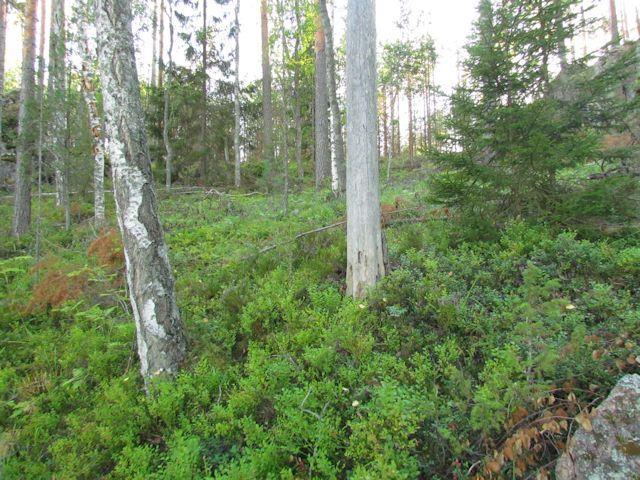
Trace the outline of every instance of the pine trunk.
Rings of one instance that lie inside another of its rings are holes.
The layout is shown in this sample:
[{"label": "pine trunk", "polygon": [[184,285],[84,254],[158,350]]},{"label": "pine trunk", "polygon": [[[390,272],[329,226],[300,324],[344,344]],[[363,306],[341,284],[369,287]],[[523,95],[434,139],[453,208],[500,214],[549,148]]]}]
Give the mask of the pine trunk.
[{"label": "pine trunk", "polygon": [[131,8],[129,0],[96,0],[99,60],[103,92],[106,123],[118,220],[123,239],[127,280],[136,326],[138,350],[141,366],[141,372],[146,384],[154,377],[175,375],[185,357],[186,343],[174,293],[174,282],[162,228],[159,222],[138,80],[131,23]]},{"label": "pine trunk", "polygon": [[375,0],[349,0],[347,14],[347,50],[346,54],[347,114],[347,293],[361,299],[385,274],[383,235],[381,226],[377,140],[376,83],[376,43]]},{"label": "pine trunk", "polygon": [[8,9],[7,0],[0,0],[0,155],[1,157],[6,148],[3,139],[3,133],[2,124],[3,118],[4,96],[5,66],[6,35],[7,19],[7,15]]},{"label": "pine trunk", "polygon": [[[321,21],[317,19],[315,42],[315,185],[317,189],[321,188],[330,170],[329,128],[328,109],[327,74],[327,68],[324,30]],[[337,168],[332,179],[337,181]]]},{"label": "pine trunk", "polygon": [[301,23],[299,1],[295,0],[296,34],[296,40],[294,50],[294,56],[296,60],[294,68],[294,111],[295,133],[295,159],[297,167],[299,184],[302,186],[304,179],[304,174],[302,160],[302,126],[301,103],[300,68],[298,60],[300,52],[301,34]]},{"label": "pine trunk", "polygon": [[239,18],[240,0],[236,0],[235,11],[235,72],[234,95],[234,167],[234,183],[236,188],[241,187],[241,167],[240,144],[240,130],[241,126],[240,109],[240,74],[239,70],[240,64],[240,44],[239,40],[240,28]]},{"label": "pine trunk", "polygon": [[610,10],[610,21],[611,43],[614,44],[620,44],[620,36],[619,32],[618,23],[617,10],[615,0],[609,0]]},{"label": "pine trunk", "polygon": [[262,52],[262,70],[263,76],[262,80],[263,96],[263,144],[264,176],[266,179],[268,189],[272,189],[273,177],[273,117],[272,94],[272,80],[270,59],[269,36],[268,7],[267,0],[261,0],[261,30]]},{"label": "pine trunk", "polygon": [[32,165],[35,159],[37,138],[37,120],[35,86],[35,49],[36,17],[36,0],[26,0],[24,12],[23,29],[22,62],[21,85],[19,104],[18,125],[18,135],[16,147],[16,176],[12,233],[15,237],[19,237],[28,231],[31,218],[31,179]]},{"label": "pine trunk", "polygon": [[[167,191],[170,191],[172,183],[172,166],[174,153],[169,134],[170,112],[170,89],[172,85],[173,65],[174,30],[173,19],[173,9],[172,0],[165,0],[168,6],[169,30],[168,66],[166,73],[166,78],[164,84],[163,99],[164,103],[163,108],[163,140],[165,148],[165,187]],[[161,15],[164,16],[165,12],[161,11]]]}]

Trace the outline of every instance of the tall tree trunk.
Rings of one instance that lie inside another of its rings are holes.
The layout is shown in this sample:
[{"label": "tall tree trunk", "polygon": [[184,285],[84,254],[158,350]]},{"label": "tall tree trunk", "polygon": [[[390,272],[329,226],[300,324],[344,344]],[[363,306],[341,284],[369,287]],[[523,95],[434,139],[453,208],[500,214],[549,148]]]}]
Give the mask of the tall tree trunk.
[{"label": "tall tree trunk", "polygon": [[94,205],[94,223],[97,229],[105,224],[104,172],[105,168],[101,121],[96,98],[93,67],[94,57],[90,49],[86,30],[89,14],[86,0],[80,0],[79,5],[78,20],[78,31],[82,60],[82,90],[85,103],[87,107],[89,123],[91,132],[94,164],[93,173]]},{"label": "tall tree trunk", "polygon": [[5,151],[6,147],[3,138],[3,133],[2,124],[3,118],[4,96],[5,69],[6,32],[8,7],[8,0],[0,0],[0,157]]},{"label": "tall tree trunk", "polygon": [[160,0],[159,16],[158,49],[158,54],[157,63],[158,67],[157,78],[157,87],[161,90],[163,89],[164,79],[164,15],[161,13],[165,11],[164,2],[166,0]]},{"label": "tall tree trunk", "polygon": [[620,36],[619,32],[618,23],[617,10],[615,0],[609,0],[610,12],[610,22],[611,44],[620,44]]},{"label": "tall tree trunk", "polygon": [[[173,73],[173,56],[174,36],[173,9],[172,0],[165,0],[167,5],[167,13],[169,21],[169,38],[168,59],[168,67],[164,84],[163,99],[164,103],[163,108],[163,140],[165,148],[165,187],[167,191],[170,191],[172,183],[172,167],[174,152],[169,136],[170,108],[170,89],[172,85]],[[165,12],[161,11],[161,15],[164,16]]]},{"label": "tall tree trunk", "polygon": [[36,0],[26,0],[24,12],[23,29],[21,86],[20,93],[18,123],[18,135],[16,149],[16,176],[13,217],[12,222],[12,233],[15,237],[19,237],[28,231],[31,218],[31,179],[32,165],[35,157],[37,137],[37,123],[35,85],[35,49],[36,17]]},{"label": "tall tree trunk", "polygon": [[282,0],[278,0],[278,6],[281,22],[282,62],[283,67],[281,80],[282,116],[282,151],[283,173],[283,211],[286,216],[288,214],[289,178],[289,115],[288,100],[285,95],[291,88],[290,84],[288,63],[290,57],[285,28],[284,19],[285,14]]},{"label": "tall tree trunk", "polygon": [[51,0],[51,16],[49,40],[49,58],[47,107],[49,120],[47,140],[48,150],[52,157],[56,177],[57,197],[65,213],[65,228],[70,229],[69,187],[67,152],[65,145],[65,139],[67,124],[65,115],[66,107],[66,67],[65,63],[66,55],[65,10],[65,0]]},{"label": "tall tree trunk", "polygon": [[240,130],[241,126],[240,109],[240,75],[239,71],[240,63],[240,44],[239,40],[240,28],[239,16],[240,4],[240,0],[236,0],[235,11],[235,72],[234,95],[234,118],[235,122],[234,127],[234,163],[235,167],[234,172],[234,183],[236,188],[241,187],[241,168],[240,145]]},{"label": "tall tree trunk", "polygon": [[[158,29],[158,0],[153,0],[152,25],[152,49],[151,72],[151,86],[155,88],[156,87],[157,77],[156,73],[157,71],[157,51]],[[160,13],[162,16],[162,11]]]},{"label": "tall tree trunk", "polygon": [[[321,21],[317,19],[315,39],[315,185],[317,189],[322,187],[325,179],[329,172],[330,166],[329,131],[327,88],[327,68],[324,30]],[[333,181],[337,180],[337,168],[335,174]]]},{"label": "tall tree trunk", "polygon": [[136,326],[141,372],[147,386],[150,379],[160,376],[171,376],[177,372],[185,356],[186,346],[183,328],[174,294],[174,282],[162,229],[158,216],[137,73],[131,22],[131,9],[129,0],[96,0],[99,60],[104,100],[104,107],[118,219],[123,239],[127,279]]},{"label": "tall tree trunk", "polygon": [[389,130],[388,111],[387,107],[388,101],[387,90],[387,86],[383,84],[382,89],[382,115],[383,143],[383,155],[386,159],[389,153]]},{"label": "tall tree trunk", "polygon": [[201,178],[204,184],[207,184],[208,174],[208,151],[206,139],[207,137],[207,115],[208,85],[207,51],[207,43],[208,39],[207,30],[207,0],[203,0],[203,7],[202,18],[203,26],[202,49],[202,72],[203,76],[202,83],[202,109],[201,124],[200,141],[202,150],[201,171]]},{"label": "tall tree trunk", "polygon": [[347,14],[346,64],[347,106],[347,292],[355,298],[362,298],[370,287],[374,286],[385,274],[385,267],[383,234],[381,226],[377,140],[376,83],[376,43],[375,0],[349,0]]},{"label": "tall tree trunk", "polygon": [[273,117],[272,94],[272,80],[270,58],[269,35],[268,6],[268,0],[261,0],[261,29],[262,51],[262,72],[263,76],[262,80],[263,96],[263,148],[264,172],[268,189],[272,189],[273,179]]},{"label": "tall tree trunk", "polygon": [[408,103],[408,144],[409,164],[413,165],[414,160],[415,140],[414,122],[413,99],[413,81],[410,75],[408,79],[407,97]]},{"label": "tall tree trunk", "polygon": [[302,186],[304,179],[304,174],[302,160],[302,124],[301,105],[300,66],[298,61],[300,53],[301,33],[301,22],[299,1],[295,0],[294,6],[296,22],[296,37],[294,49],[294,56],[296,60],[294,68],[294,111],[295,133],[295,159],[297,168],[299,184]]},{"label": "tall tree trunk", "polygon": [[326,42],[326,56],[328,80],[328,90],[332,119],[332,137],[335,162],[337,165],[338,179],[337,191],[340,193],[344,191],[345,187],[346,166],[343,135],[342,130],[342,118],[338,102],[336,72],[335,58],[333,36],[333,30],[326,3],[326,0],[319,0],[320,15],[324,29]]}]

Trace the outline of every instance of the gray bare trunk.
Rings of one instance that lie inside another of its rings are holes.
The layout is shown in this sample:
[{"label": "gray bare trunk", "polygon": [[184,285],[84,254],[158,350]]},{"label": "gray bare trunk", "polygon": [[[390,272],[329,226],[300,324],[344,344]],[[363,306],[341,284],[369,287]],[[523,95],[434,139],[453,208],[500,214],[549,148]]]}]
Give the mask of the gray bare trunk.
[{"label": "gray bare trunk", "polygon": [[328,112],[327,71],[327,66],[324,29],[320,20],[318,20],[317,25],[315,41],[315,150],[315,185],[317,189],[321,188],[330,171],[329,123]]},{"label": "gray bare trunk", "polygon": [[151,72],[151,86],[156,88],[157,75],[156,77],[157,65],[157,48],[158,26],[158,4],[157,0],[153,0],[152,25],[152,49]]},{"label": "gray bare trunk", "polygon": [[38,118],[36,110],[35,81],[35,50],[36,14],[36,0],[27,0],[25,4],[23,26],[22,67],[18,122],[18,136],[16,148],[16,176],[12,230],[13,236],[19,237],[28,231],[31,218],[31,179],[32,165],[36,156],[37,130],[37,124]]},{"label": "gray bare trunk", "polygon": [[347,120],[347,293],[359,299],[366,295],[368,289],[376,284],[385,274],[383,235],[381,225],[378,152],[377,143],[376,34],[375,13],[375,0],[348,0],[346,50]]},{"label": "gray bare trunk", "polygon": [[164,15],[161,14],[164,10],[164,0],[160,0],[160,5],[159,12],[161,13],[159,16],[158,49],[157,66],[157,86],[159,89],[163,89],[164,79]]},{"label": "gray bare trunk", "polygon": [[65,216],[65,228],[70,229],[69,183],[67,153],[65,142],[65,137],[67,132],[66,117],[66,67],[65,63],[66,55],[65,6],[64,0],[51,0],[51,17],[49,37],[49,61],[47,95],[48,126],[47,139],[47,149],[53,160],[53,164],[56,177],[57,195],[59,204],[64,208]]},{"label": "gray bare trunk", "polygon": [[118,221],[123,239],[128,287],[136,325],[141,371],[147,385],[150,379],[160,376],[171,376],[177,372],[185,356],[186,343],[174,292],[174,282],[162,228],[159,221],[150,165],[150,159],[142,110],[131,25],[131,8],[129,0],[95,0],[97,22],[99,61],[103,92],[106,123]]},{"label": "gray bare trunk", "polygon": [[262,48],[262,72],[263,76],[262,80],[263,96],[263,151],[265,178],[267,179],[267,185],[270,190],[273,182],[273,117],[272,94],[272,80],[270,59],[269,36],[268,9],[268,0],[261,0],[261,26]]},{"label": "gray bare trunk", "polygon": [[346,178],[346,168],[343,133],[342,130],[342,118],[338,102],[335,57],[333,38],[333,30],[326,3],[326,0],[319,0],[320,13],[325,33],[326,45],[326,53],[328,81],[328,90],[332,120],[332,138],[335,162],[337,170],[337,192],[341,193],[345,191]]},{"label": "gray bare trunk", "polygon": [[201,126],[200,139],[202,151],[201,168],[201,178],[204,184],[206,184],[208,177],[208,160],[207,135],[207,111],[208,89],[207,48],[208,37],[207,16],[207,0],[203,0],[203,8],[202,17],[203,25],[202,56],[201,60],[203,76],[202,91],[202,107]]},{"label": "gray bare trunk", "polygon": [[[170,191],[172,182],[172,165],[174,153],[172,145],[169,136],[170,108],[170,89],[172,85],[173,65],[174,28],[173,19],[173,9],[172,0],[165,0],[167,7],[167,13],[169,21],[169,46],[167,54],[168,56],[168,67],[166,71],[166,76],[164,84],[163,99],[164,103],[163,108],[163,140],[165,148],[165,186],[167,191]],[[164,17],[165,10],[159,13]]]},{"label": "gray bare trunk", "polygon": [[3,139],[2,121],[3,119],[4,93],[5,67],[6,34],[7,20],[7,15],[8,9],[7,0],[0,0],[0,155],[1,157],[6,148]]},{"label": "gray bare trunk", "polygon": [[296,39],[294,47],[294,56],[296,60],[294,67],[294,110],[295,136],[295,159],[297,167],[299,184],[302,186],[304,179],[304,174],[302,160],[302,126],[301,103],[300,68],[298,60],[300,52],[301,36],[301,27],[300,8],[298,0],[296,0],[294,5],[296,22]]},{"label": "gray bare trunk", "polygon": [[241,187],[241,167],[240,144],[240,130],[241,126],[240,109],[240,75],[239,71],[240,61],[240,45],[239,41],[240,27],[239,18],[240,0],[236,0],[235,11],[235,72],[234,95],[234,118],[235,122],[234,127],[234,183],[236,188]]}]

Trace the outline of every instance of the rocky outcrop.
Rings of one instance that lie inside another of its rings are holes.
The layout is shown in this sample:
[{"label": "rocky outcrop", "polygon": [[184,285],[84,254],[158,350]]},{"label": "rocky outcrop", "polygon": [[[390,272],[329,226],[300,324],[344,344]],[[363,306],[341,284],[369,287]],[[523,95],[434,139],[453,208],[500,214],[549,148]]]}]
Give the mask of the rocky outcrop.
[{"label": "rocky outcrop", "polygon": [[640,480],[640,375],[627,375],[621,379],[601,405],[592,413],[589,428],[580,428],[569,441],[566,450],[557,463],[556,476],[557,480]]}]

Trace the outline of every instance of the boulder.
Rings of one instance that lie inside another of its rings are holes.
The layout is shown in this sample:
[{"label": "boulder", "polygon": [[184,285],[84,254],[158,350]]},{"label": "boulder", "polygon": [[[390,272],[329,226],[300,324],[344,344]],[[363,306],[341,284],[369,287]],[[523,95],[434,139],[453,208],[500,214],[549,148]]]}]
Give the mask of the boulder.
[{"label": "boulder", "polygon": [[556,467],[556,479],[564,480],[640,480],[640,375],[627,375],[620,380],[609,395],[591,415],[591,429],[580,428],[568,442],[566,451],[560,458]]}]

